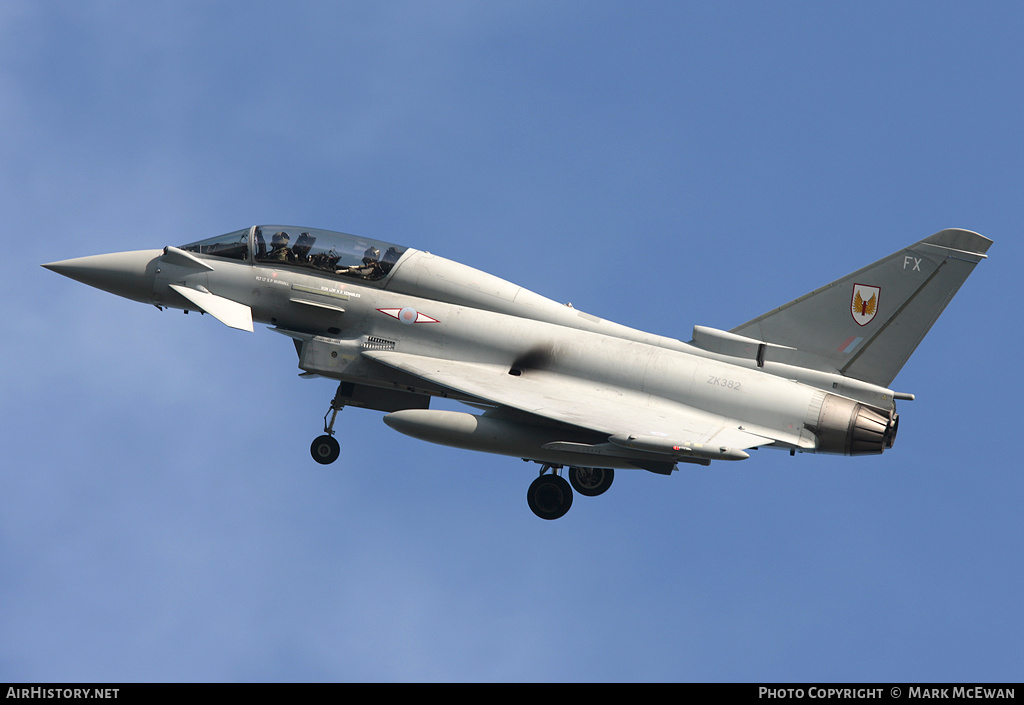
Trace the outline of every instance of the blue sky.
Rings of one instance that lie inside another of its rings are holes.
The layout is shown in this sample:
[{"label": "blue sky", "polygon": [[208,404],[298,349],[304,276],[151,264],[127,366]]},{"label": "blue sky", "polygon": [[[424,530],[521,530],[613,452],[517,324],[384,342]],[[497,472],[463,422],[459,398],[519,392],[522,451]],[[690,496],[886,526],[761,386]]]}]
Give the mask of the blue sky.
[{"label": "blue sky", "polygon": [[[1024,588],[1019,378],[1024,80],[1023,9],[1017,3],[607,2],[6,2],[0,8],[0,205],[6,227],[5,330],[0,342],[4,461],[0,474],[0,681],[1020,681]],[[123,300],[44,271],[39,263],[84,255],[180,244],[262,222],[290,223],[357,233],[455,258],[602,317],[686,340],[694,324],[730,328],[945,227],[967,227],[996,241],[893,386],[918,398],[901,406],[900,439],[885,456],[857,459],[761,452],[742,463],[682,469],[670,477],[620,471],[612,490],[551,523],[534,518],[524,500],[533,464],[416,442],[385,427],[379,413],[347,409],[338,420],[343,459],[326,469],[307,456],[334,390],[330,381],[300,379],[291,342],[260,328],[252,336],[201,318]]]}]

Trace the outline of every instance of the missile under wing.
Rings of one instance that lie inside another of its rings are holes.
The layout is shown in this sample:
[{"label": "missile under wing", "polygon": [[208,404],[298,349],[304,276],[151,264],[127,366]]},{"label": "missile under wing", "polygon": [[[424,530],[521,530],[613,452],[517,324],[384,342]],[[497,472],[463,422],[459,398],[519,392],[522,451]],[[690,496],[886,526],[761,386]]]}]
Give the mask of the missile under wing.
[{"label": "missile under wing", "polygon": [[[303,376],[337,379],[338,387],[325,418],[324,433],[311,443],[312,458],[327,465],[341,454],[334,428],[337,413],[346,405],[386,412],[384,422],[402,433],[435,443],[523,458],[542,466],[526,495],[532,511],[546,520],[565,515],[576,492],[590,497],[609,488],[616,469],[642,469],[668,476],[679,464],[744,460],[755,447],[796,452],[874,455],[893,447],[899,421],[895,401],[914,397],[888,388],[898,372],[977,263],[984,259],[992,241],[968,230],[946,229],[727,332],[697,325],[689,342],[646,333],[578,311],[476,269],[415,249],[331,231],[285,226],[256,226],[185,245],[64,260],[43,266],[87,284],[160,307],[202,311],[231,327],[252,332],[255,321],[293,339]],[[429,409],[434,396],[464,401],[475,413]]]}]

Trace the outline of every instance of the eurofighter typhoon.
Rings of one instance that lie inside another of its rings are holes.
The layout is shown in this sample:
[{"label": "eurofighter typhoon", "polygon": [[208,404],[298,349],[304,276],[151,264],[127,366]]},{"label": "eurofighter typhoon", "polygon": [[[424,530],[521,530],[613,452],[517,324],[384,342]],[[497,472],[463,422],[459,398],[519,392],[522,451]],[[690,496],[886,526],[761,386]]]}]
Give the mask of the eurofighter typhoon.
[{"label": "eurofighter typhoon", "polygon": [[[990,239],[966,230],[946,229],[728,331],[696,325],[688,342],[646,333],[578,311],[484,272],[424,251],[332,231],[277,225],[256,226],[178,247],[90,256],[42,265],[50,270],[105,291],[158,307],[205,312],[230,327],[250,331],[257,321],[292,339],[303,376],[325,377],[340,382],[324,420],[324,433],[312,442],[311,455],[317,463],[332,464],[341,454],[334,428],[337,413],[347,405],[385,412],[384,422],[396,431],[433,443],[521,458],[541,465],[526,494],[530,508],[539,518],[557,519],[570,510],[574,492],[593,497],[609,489],[616,469],[640,469],[668,476],[679,464],[745,460],[753,448],[847,455],[877,455],[893,446],[899,422],[895,402],[915,397],[889,388],[898,372],[990,246]],[[473,412],[429,409],[432,396],[464,401]]]}]

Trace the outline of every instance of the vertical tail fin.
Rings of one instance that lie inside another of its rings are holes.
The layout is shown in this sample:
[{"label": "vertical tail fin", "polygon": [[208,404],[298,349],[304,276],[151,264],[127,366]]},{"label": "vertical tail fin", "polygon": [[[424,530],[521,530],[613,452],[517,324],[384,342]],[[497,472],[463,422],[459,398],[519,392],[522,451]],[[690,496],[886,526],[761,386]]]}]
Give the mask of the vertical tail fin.
[{"label": "vertical tail fin", "polygon": [[793,351],[772,351],[768,359],[838,373],[887,388],[938,317],[991,245],[992,241],[976,233],[958,229],[946,229],[731,330],[736,334],[797,349]]}]

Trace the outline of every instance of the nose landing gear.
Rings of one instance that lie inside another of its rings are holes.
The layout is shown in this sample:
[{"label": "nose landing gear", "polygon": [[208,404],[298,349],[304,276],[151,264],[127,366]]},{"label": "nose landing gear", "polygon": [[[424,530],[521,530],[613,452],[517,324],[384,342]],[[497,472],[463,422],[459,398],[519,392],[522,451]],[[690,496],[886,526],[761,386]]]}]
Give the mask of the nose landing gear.
[{"label": "nose landing gear", "polygon": [[312,458],[317,462],[324,465],[330,464],[337,460],[340,455],[340,444],[333,436],[324,434],[318,437],[312,442],[310,449]]},{"label": "nose landing gear", "polygon": [[334,437],[334,425],[338,412],[342,410],[345,405],[342,400],[342,386],[340,383],[338,389],[324,418],[324,435],[319,436],[311,443],[310,452],[313,459],[320,464],[327,465],[336,461],[340,455],[340,444]]}]

